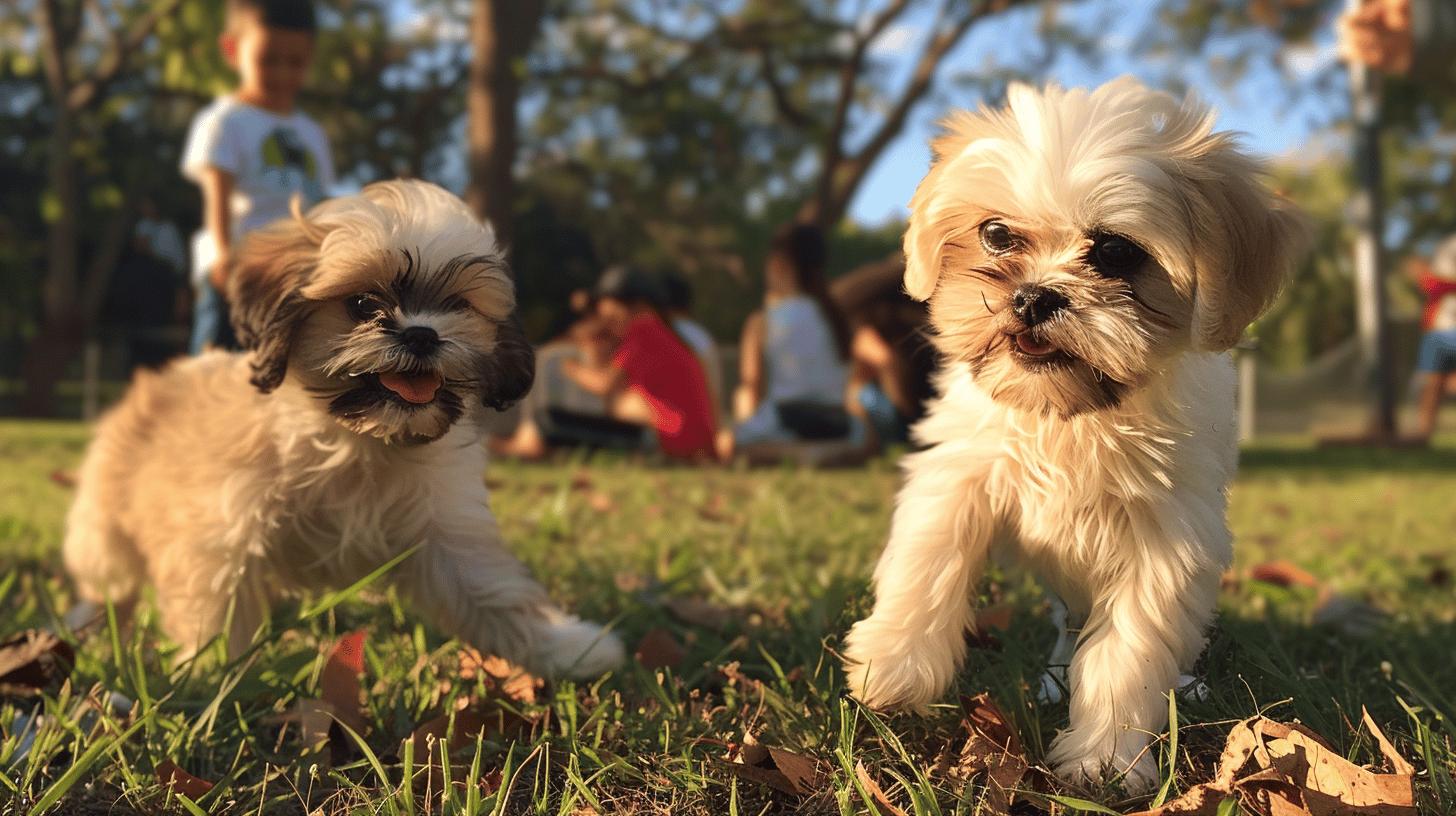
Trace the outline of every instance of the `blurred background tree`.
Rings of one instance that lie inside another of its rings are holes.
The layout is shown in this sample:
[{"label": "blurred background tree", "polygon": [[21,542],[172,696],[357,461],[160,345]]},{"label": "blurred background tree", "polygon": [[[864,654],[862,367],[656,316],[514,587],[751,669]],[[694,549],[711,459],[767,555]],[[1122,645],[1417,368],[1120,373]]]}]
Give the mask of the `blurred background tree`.
[{"label": "blurred background tree", "polygon": [[[1329,33],[1342,0],[1162,0],[1140,11],[1144,29],[1122,36],[1129,8],[1104,0],[737,0],[319,0],[322,26],[316,68],[302,105],[327,127],[345,188],[400,174],[436,180],[464,194],[509,242],[528,329],[540,340],[553,333],[570,290],[590,284],[604,264],[625,261],[680,271],[696,283],[704,322],[727,342],[759,299],[762,249],[771,230],[788,220],[813,221],[831,230],[834,274],[893,255],[903,224],[845,217],[888,149],[946,107],[996,101],[1012,79],[1095,73],[1105,61],[1172,89],[1254,87],[1273,122],[1295,109],[1317,111],[1309,145],[1279,168],[1279,183],[1314,215],[1319,233],[1315,253],[1280,306],[1262,325],[1269,359],[1294,368],[1346,342],[1353,324],[1344,205],[1351,190],[1342,67],[1332,56]],[[127,202],[145,194],[186,233],[197,226],[198,196],[175,170],[186,125],[197,109],[233,82],[216,49],[222,4],[127,0],[16,0],[0,8],[0,240],[0,379],[26,378],[27,410],[50,413],[57,381],[75,373],[76,348],[97,330],[97,310],[133,215]],[[1426,250],[1456,219],[1451,185],[1453,108],[1412,81],[1387,85],[1391,254]]]}]

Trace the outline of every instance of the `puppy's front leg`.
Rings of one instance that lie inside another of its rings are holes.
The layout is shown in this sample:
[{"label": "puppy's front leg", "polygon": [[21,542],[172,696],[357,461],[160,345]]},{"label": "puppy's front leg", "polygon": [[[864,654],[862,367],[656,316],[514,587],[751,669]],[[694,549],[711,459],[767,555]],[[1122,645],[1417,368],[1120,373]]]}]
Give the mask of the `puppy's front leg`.
[{"label": "puppy's front leg", "polygon": [[1046,760],[1062,778],[1078,781],[1094,781],[1124,773],[1124,787],[1130,792],[1146,791],[1157,781],[1157,762],[1147,746],[1166,725],[1167,695],[1177,684],[1180,668],[1192,665],[1203,648],[1205,629],[1213,613],[1220,574],[1212,568],[1181,578],[1179,566],[1155,564],[1130,569],[1118,578],[1117,588],[1103,596],[1093,607],[1070,667],[1070,727],[1055,738]]},{"label": "puppy's front leg", "polygon": [[879,708],[905,707],[920,709],[939,697],[950,684],[966,653],[965,634],[974,621],[970,593],[985,561],[995,528],[980,471],[966,473],[966,452],[945,444],[906,459],[907,480],[898,497],[889,540],[876,568],[873,581],[877,599],[872,614],[855,625],[846,638],[846,669],[851,694],[866,704]]},{"label": "puppy's front leg", "polygon": [[494,522],[485,524],[485,537],[446,536],[429,541],[407,562],[402,576],[415,603],[447,630],[481,650],[505,658],[534,673],[550,676],[594,677],[620,664],[626,657],[620,639],[597,625],[580,620],[557,607],[519,561],[502,546]]}]

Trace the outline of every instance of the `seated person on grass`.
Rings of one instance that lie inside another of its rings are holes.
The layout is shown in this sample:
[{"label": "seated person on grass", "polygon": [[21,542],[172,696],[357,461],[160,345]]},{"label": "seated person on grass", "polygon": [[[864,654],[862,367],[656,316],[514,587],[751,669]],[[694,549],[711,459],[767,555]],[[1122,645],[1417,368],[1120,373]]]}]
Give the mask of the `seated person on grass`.
[{"label": "seated person on grass", "polygon": [[662,295],[656,282],[641,271],[624,265],[606,270],[596,288],[597,312],[620,340],[608,364],[594,367],[572,359],[563,362],[563,371],[582,388],[606,399],[612,418],[651,429],[655,437],[657,450],[673,459],[697,462],[714,460],[715,413],[704,373],[696,355],[671,327],[662,312]]}]

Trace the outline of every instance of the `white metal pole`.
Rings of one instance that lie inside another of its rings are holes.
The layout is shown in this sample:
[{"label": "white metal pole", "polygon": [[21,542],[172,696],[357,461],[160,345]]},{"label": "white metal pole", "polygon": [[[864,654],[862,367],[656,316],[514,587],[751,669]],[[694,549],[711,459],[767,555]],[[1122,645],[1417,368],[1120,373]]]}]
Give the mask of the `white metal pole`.
[{"label": "white metal pole", "polygon": [[[1373,395],[1371,430],[1380,442],[1393,441],[1396,433],[1396,390],[1393,370],[1390,365],[1390,348],[1382,251],[1384,223],[1380,145],[1381,113],[1381,91],[1379,73],[1353,59],[1349,64],[1353,112],[1355,125],[1354,154],[1357,182],[1351,214],[1357,233],[1355,253],[1357,323],[1363,381]],[[1359,9],[1362,0],[1348,0],[1348,9]]]}]

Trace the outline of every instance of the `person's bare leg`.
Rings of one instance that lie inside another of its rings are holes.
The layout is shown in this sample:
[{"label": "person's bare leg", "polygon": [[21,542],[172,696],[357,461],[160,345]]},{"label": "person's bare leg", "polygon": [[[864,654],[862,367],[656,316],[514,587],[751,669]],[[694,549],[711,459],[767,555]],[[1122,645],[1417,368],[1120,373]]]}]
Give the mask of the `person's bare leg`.
[{"label": "person's bare leg", "polygon": [[493,455],[529,459],[538,459],[544,457],[548,451],[544,439],[537,424],[530,417],[524,417],[510,437],[491,437],[488,442],[488,449]]}]

